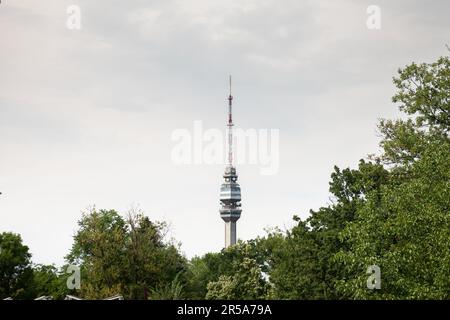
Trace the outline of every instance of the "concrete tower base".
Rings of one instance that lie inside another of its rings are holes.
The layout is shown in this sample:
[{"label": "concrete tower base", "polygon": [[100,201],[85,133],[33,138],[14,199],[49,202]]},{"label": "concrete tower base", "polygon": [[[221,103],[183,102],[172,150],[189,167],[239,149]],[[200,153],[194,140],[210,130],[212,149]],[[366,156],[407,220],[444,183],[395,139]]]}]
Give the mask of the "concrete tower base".
[{"label": "concrete tower base", "polygon": [[228,246],[236,244],[237,239],[236,238],[237,233],[236,232],[236,221],[226,221],[225,224],[225,247],[230,247]]}]

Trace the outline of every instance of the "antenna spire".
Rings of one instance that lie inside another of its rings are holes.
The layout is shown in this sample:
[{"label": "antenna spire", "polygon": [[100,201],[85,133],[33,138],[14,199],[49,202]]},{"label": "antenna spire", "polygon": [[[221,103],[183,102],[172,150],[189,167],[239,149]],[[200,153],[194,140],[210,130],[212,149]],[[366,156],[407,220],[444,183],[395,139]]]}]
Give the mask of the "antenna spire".
[{"label": "antenna spire", "polygon": [[230,87],[228,101],[229,108],[228,121],[228,148],[229,146],[228,154],[228,158],[229,166],[232,166],[233,158],[233,151],[232,147],[233,141],[233,135],[232,128],[233,124],[232,117],[232,103],[233,97],[231,93],[231,83],[232,85],[231,78],[231,74],[229,77],[229,83]]}]

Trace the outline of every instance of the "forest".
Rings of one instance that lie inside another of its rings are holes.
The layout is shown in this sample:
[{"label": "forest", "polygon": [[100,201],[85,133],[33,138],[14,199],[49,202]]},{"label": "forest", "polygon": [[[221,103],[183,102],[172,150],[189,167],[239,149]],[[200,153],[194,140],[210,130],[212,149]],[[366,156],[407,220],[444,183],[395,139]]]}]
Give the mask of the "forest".
[{"label": "forest", "polygon": [[[450,291],[450,58],[443,56],[430,63],[412,63],[399,69],[393,80],[396,91],[391,101],[403,114],[402,119],[380,119],[378,125],[380,153],[368,155],[359,161],[357,168],[330,168],[329,190],[332,200],[330,204],[310,211],[308,218],[303,220],[293,213],[294,226],[288,230],[273,228],[263,236],[236,244],[219,252],[213,252],[187,259],[181,252],[179,243],[166,237],[168,226],[164,221],[152,221],[140,210],[135,208],[121,215],[116,210],[95,208],[83,213],[79,220],[72,247],[65,257],[65,266],[35,264],[27,246],[19,234],[0,229],[0,299],[33,299],[46,295],[58,300],[70,295],[86,299],[102,299],[119,294],[126,299],[293,299],[297,300],[348,299],[450,299]],[[71,286],[73,274],[67,272],[69,266],[79,268],[81,279],[80,286]],[[368,270],[376,265],[380,273],[375,286],[370,286],[373,276]]]}]

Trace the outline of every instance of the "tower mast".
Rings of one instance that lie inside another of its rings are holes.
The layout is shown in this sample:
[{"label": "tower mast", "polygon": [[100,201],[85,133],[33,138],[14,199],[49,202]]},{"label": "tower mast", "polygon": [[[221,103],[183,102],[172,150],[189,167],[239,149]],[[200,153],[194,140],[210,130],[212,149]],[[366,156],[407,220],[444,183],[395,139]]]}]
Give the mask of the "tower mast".
[{"label": "tower mast", "polygon": [[233,133],[232,129],[233,125],[232,116],[232,102],[233,98],[231,90],[231,86],[232,82],[231,75],[229,77],[229,88],[228,107],[229,105],[228,112],[228,162],[229,166],[232,166],[233,160]]},{"label": "tower mast", "polygon": [[241,192],[239,184],[237,182],[238,176],[235,168],[233,165],[233,134],[232,127],[234,126],[232,116],[232,102],[233,98],[231,90],[231,75],[229,81],[230,89],[229,87],[228,106],[228,122],[227,126],[228,130],[228,162],[223,176],[224,180],[220,189],[220,201],[221,207],[219,211],[221,216],[225,223],[225,247],[235,244],[237,240],[236,223],[241,214]]}]

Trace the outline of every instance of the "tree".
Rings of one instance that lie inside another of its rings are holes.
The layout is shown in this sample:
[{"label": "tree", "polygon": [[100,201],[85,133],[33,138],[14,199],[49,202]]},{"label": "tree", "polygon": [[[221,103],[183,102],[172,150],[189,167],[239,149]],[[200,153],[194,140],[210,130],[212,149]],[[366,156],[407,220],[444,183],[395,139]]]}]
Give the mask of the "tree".
[{"label": "tree", "polygon": [[184,286],[179,279],[180,274],[176,274],[178,275],[173,279],[171,283],[167,283],[159,286],[150,290],[150,298],[148,299],[155,300],[177,300],[182,298],[183,296],[183,288]]},{"label": "tree", "polygon": [[[450,295],[450,164],[449,114],[450,74],[448,57],[442,57],[434,63],[418,65],[414,63],[399,71],[399,76],[393,80],[399,91],[393,98],[393,102],[401,102],[400,108],[412,117],[406,120],[388,121],[381,121],[380,130],[383,136],[381,143],[383,150],[380,160],[390,167],[389,182],[381,187],[379,191],[367,193],[366,202],[356,211],[356,219],[341,232],[341,240],[347,245],[336,256],[336,261],[340,262],[353,277],[341,280],[338,286],[340,292],[353,298],[394,299],[448,299]],[[381,268],[381,290],[368,290],[366,286],[367,276],[365,272],[368,266],[376,264]]]},{"label": "tree", "polygon": [[31,255],[27,246],[22,244],[22,239],[20,235],[8,232],[0,233],[0,300],[9,297],[16,299],[24,299],[31,298],[32,294],[28,289],[32,281],[33,273],[31,267]]},{"label": "tree", "polygon": [[240,258],[233,261],[232,266],[227,274],[220,275],[217,281],[212,281],[207,284],[207,290],[206,299],[241,299],[245,300],[252,299],[261,299],[266,297],[268,285],[259,266],[254,258],[251,258],[251,247],[249,244],[240,243],[225,249],[224,252],[229,253],[237,253]]},{"label": "tree", "polygon": [[35,298],[42,296],[50,296],[54,299],[59,300],[64,299],[66,295],[70,293],[70,291],[67,287],[66,280],[67,282],[67,276],[63,273],[58,270],[54,265],[42,265],[41,264],[33,266],[33,275],[32,286],[30,286],[30,290]]},{"label": "tree", "polygon": [[361,160],[358,169],[348,169],[341,170],[335,167],[331,176],[330,191],[333,195],[332,204],[316,211],[311,210],[311,215],[304,221],[294,216],[297,225],[283,234],[278,232],[269,234],[266,241],[270,244],[271,252],[268,261],[269,266],[268,271],[272,286],[271,297],[282,299],[337,299],[346,297],[336,291],[336,282],[345,276],[345,269],[334,261],[334,256],[344,245],[339,238],[339,234],[354,218],[357,208],[365,202],[365,195],[373,190],[378,190],[385,182],[387,178],[387,172],[381,164]]},{"label": "tree", "polygon": [[450,129],[450,103],[449,99],[450,85],[450,58],[446,56],[440,58],[435,62],[429,64],[425,63],[418,65],[414,63],[398,71],[398,77],[394,77],[393,81],[398,90],[392,99],[394,103],[401,103],[399,109],[409,115],[415,116],[415,123],[418,129],[424,127],[436,132],[449,133]]},{"label": "tree", "polygon": [[79,222],[80,227],[74,238],[74,243],[71,251],[67,257],[69,263],[77,264],[81,267],[82,281],[80,293],[82,297],[94,299],[102,298],[120,293],[131,299],[141,299],[148,298],[149,289],[159,288],[173,281],[179,273],[184,273],[186,266],[186,261],[179,253],[177,248],[174,244],[164,242],[165,223],[152,223],[141,211],[132,210],[125,221],[115,210],[98,210],[94,209],[84,215]]},{"label": "tree", "polygon": [[128,214],[127,221],[128,231],[127,235],[128,239],[126,247],[126,272],[127,282],[132,284],[132,289],[129,295],[132,298],[145,298],[150,288],[154,293],[159,290],[160,293],[165,287],[176,288],[173,292],[172,298],[181,297],[181,289],[184,287],[187,264],[186,260],[179,252],[179,247],[173,243],[165,243],[164,239],[167,228],[165,223],[157,222],[153,222],[140,211],[136,209],[132,209]]},{"label": "tree", "polygon": [[66,258],[68,263],[80,266],[82,279],[80,296],[93,299],[102,298],[120,293],[124,291],[121,269],[125,262],[124,256],[126,237],[126,225],[124,220],[113,210],[94,210],[87,213],[83,213],[82,219],[78,222],[79,229],[74,238],[74,242],[70,253]]},{"label": "tree", "polygon": [[[231,277],[241,270],[241,265],[246,257],[254,262],[252,263],[265,280],[267,272],[267,260],[270,253],[270,248],[266,243],[265,238],[258,238],[244,242],[240,242],[236,245],[224,249],[216,253],[208,253],[201,257],[195,257],[190,260],[188,264],[188,270],[186,274],[187,282],[185,289],[186,297],[193,299],[205,299],[208,292],[208,284],[219,281],[222,276],[222,279]],[[263,298],[264,294],[260,293],[258,298]]]},{"label": "tree", "polygon": [[207,291],[207,285],[209,282],[217,280],[219,275],[216,275],[211,269],[211,256],[214,260],[214,258],[218,257],[218,254],[211,253],[207,253],[202,257],[193,257],[188,263],[187,277],[186,294],[189,299],[205,299]]}]

